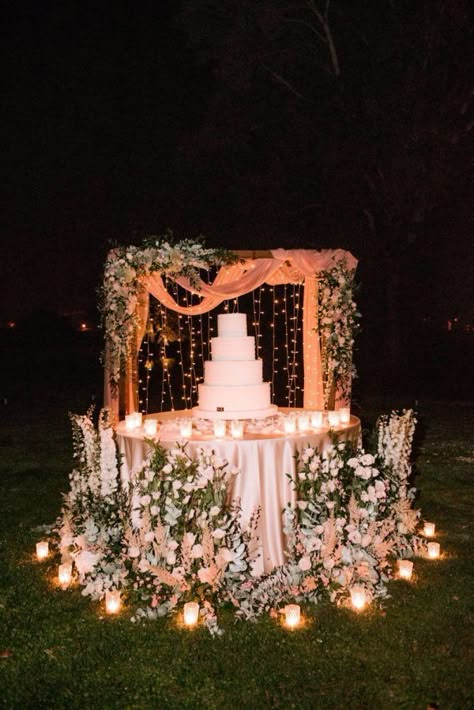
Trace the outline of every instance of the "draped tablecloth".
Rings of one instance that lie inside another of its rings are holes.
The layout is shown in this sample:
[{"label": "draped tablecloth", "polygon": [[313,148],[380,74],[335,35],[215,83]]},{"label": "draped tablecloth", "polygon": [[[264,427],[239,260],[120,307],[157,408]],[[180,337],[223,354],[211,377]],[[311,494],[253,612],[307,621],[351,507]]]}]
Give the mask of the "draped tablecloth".
[{"label": "draped tablecloth", "polygon": [[[287,504],[296,502],[292,482],[297,474],[296,455],[309,445],[321,452],[331,444],[328,426],[317,430],[294,434],[246,432],[243,439],[233,439],[229,436],[223,439],[217,439],[212,435],[193,431],[192,439],[187,439],[186,451],[193,457],[199,447],[210,448],[239,472],[229,478],[229,495],[231,500],[239,500],[242,512],[242,526],[246,525],[256,510],[260,509],[258,532],[260,539],[261,557],[255,571],[267,572],[285,563],[285,542],[282,513]],[[123,421],[116,426],[117,442],[122,458],[121,476],[123,481],[130,480],[142,467],[149,450],[143,429],[127,431]],[[178,420],[191,414],[182,410],[149,415],[147,419],[154,418],[158,420],[158,432],[155,439],[168,449],[184,441],[179,433]],[[351,415],[350,424],[333,428],[339,439],[357,442],[360,436],[360,419]],[[279,409],[283,413],[289,410]]]}]

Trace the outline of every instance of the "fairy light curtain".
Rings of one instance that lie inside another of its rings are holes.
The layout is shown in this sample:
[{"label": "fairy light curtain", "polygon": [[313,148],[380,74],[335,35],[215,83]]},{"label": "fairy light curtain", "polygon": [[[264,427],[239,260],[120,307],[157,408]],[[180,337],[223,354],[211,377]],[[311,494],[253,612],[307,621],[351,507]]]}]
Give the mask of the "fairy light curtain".
[{"label": "fairy light curtain", "polygon": [[[139,325],[135,339],[131,346],[125,370],[124,394],[126,411],[138,410],[137,392],[138,388],[137,362],[140,345],[145,333],[148,314],[148,294],[153,295],[167,308],[183,315],[193,316],[208,313],[224,301],[237,298],[258,288],[263,284],[274,286],[284,284],[303,285],[303,352],[304,374],[304,407],[310,409],[324,409],[324,403],[320,345],[318,330],[318,273],[330,268],[340,261],[344,261],[348,269],[354,271],[358,262],[349,252],[342,250],[311,250],[299,249],[293,250],[277,249],[271,251],[271,257],[245,259],[237,263],[221,266],[212,284],[201,280],[195,288],[186,277],[176,278],[176,283],[191,294],[199,297],[201,301],[186,306],[178,303],[165,286],[162,274],[156,273],[144,277],[136,308]],[[106,406],[110,407],[117,418],[119,410],[119,392],[111,390],[106,367],[104,401]],[[342,407],[341,398],[336,395],[336,399]]]}]

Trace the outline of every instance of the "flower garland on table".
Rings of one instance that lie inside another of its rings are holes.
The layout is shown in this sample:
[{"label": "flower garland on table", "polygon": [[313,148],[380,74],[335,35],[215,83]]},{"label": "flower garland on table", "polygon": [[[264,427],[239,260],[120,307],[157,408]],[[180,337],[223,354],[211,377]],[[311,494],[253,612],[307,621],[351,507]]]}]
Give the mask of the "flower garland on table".
[{"label": "flower garland on table", "polygon": [[132,620],[150,619],[175,613],[186,601],[199,601],[202,620],[212,633],[219,633],[216,609],[227,602],[234,606],[237,618],[253,620],[265,612],[275,616],[284,604],[292,602],[315,604],[325,600],[347,605],[352,587],[363,586],[368,600],[386,597],[392,559],[424,554],[425,542],[416,532],[421,514],[412,508],[414,489],[408,490],[409,462],[415,419],[412,410],[380,419],[378,425],[379,438],[373,453],[336,439],[322,453],[309,446],[304,449],[298,461],[294,484],[296,504],[287,506],[283,513],[288,562],[265,576],[257,577],[258,539],[258,510],[244,528],[238,503],[228,501],[228,483],[237,472],[211,450],[202,448],[191,458],[184,445],[169,450],[150,441],[151,453],[136,478],[124,489],[119,476],[116,447],[107,411],[100,412],[98,430],[93,424],[90,411],[85,417],[72,416],[76,467],[70,476],[71,490],[66,497],[58,526],[60,550],[64,561],[73,559],[83,594],[102,600],[107,590],[120,589],[128,594],[133,613]]},{"label": "flower garland on table", "polygon": [[181,277],[187,277],[195,288],[199,287],[200,270],[235,262],[238,257],[230,251],[205,247],[203,238],[187,239],[175,243],[171,232],[162,237],[148,237],[141,246],[118,246],[109,253],[105,264],[103,284],[100,291],[100,308],[105,336],[105,361],[110,373],[110,382],[113,387],[117,387],[120,379],[121,367],[131,352],[131,343],[137,330],[138,324],[136,311],[142,288],[141,283],[143,278],[155,272],[159,272],[174,279]]},{"label": "flower garland on table", "polygon": [[328,410],[333,393],[337,389],[343,398],[349,398],[352,380],[356,375],[352,357],[354,338],[359,328],[360,314],[353,299],[354,291],[354,278],[355,272],[348,269],[343,259],[339,260],[333,268],[321,272],[319,279],[318,304],[318,319],[321,344],[321,351],[323,378],[324,407]]}]

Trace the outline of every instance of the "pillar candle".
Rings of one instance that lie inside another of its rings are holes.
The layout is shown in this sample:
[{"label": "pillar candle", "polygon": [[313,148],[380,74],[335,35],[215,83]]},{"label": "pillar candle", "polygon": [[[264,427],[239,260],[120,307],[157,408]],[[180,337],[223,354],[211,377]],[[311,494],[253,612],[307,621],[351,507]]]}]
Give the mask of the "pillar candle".
[{"label": "pillar candle", "polygon": [[234,439],[242,438],[243,436],[243,432],[244,428],[243,425],[243,421],[239,420],[233,420],[231,423],[231,434]]},{"label": "pillar candle", "polygon": [[36,551],[37,559],[41,561],[47,558],[49,554],[49,543],[46,541],[41,541],[36,544]]},{"label": "pillar candle", "polygon": [[285,607],[285,621],[286,625],[290,628],[295,628],[300,623],[301,617],[301,613],[300,606],[296,604],[292,604]]},{"label": "pillar candle", "polygon": [[224,420],[215,420],[214,423],[214,434],[216,438],[221,438],[225,437],[226,431],[226,421]]},{"label": "pillar candle", "polygon": [[184,618],[184,622],[186,626],[194,626],[198,622],[199,612],[199,604],[195,602],[189,602],[184,605],[184,613],[183,611]]}]

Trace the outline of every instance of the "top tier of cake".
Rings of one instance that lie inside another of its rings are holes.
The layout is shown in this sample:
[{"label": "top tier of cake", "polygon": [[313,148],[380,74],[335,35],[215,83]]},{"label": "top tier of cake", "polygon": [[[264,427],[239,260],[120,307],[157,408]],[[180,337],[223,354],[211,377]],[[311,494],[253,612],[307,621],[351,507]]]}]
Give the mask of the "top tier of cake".
[{"label": "top tier of cake", "polygon": [[[255,337],[247,335],[247,316],[243,313],[234,313],[230,314],[218,314],[218,336],[211,339],[211,356],[213,362],[224,361],[228,362],[233,361],[246,361],[255,360]],[[229,384],[232,382],[231,377],[229,377]]]}]

